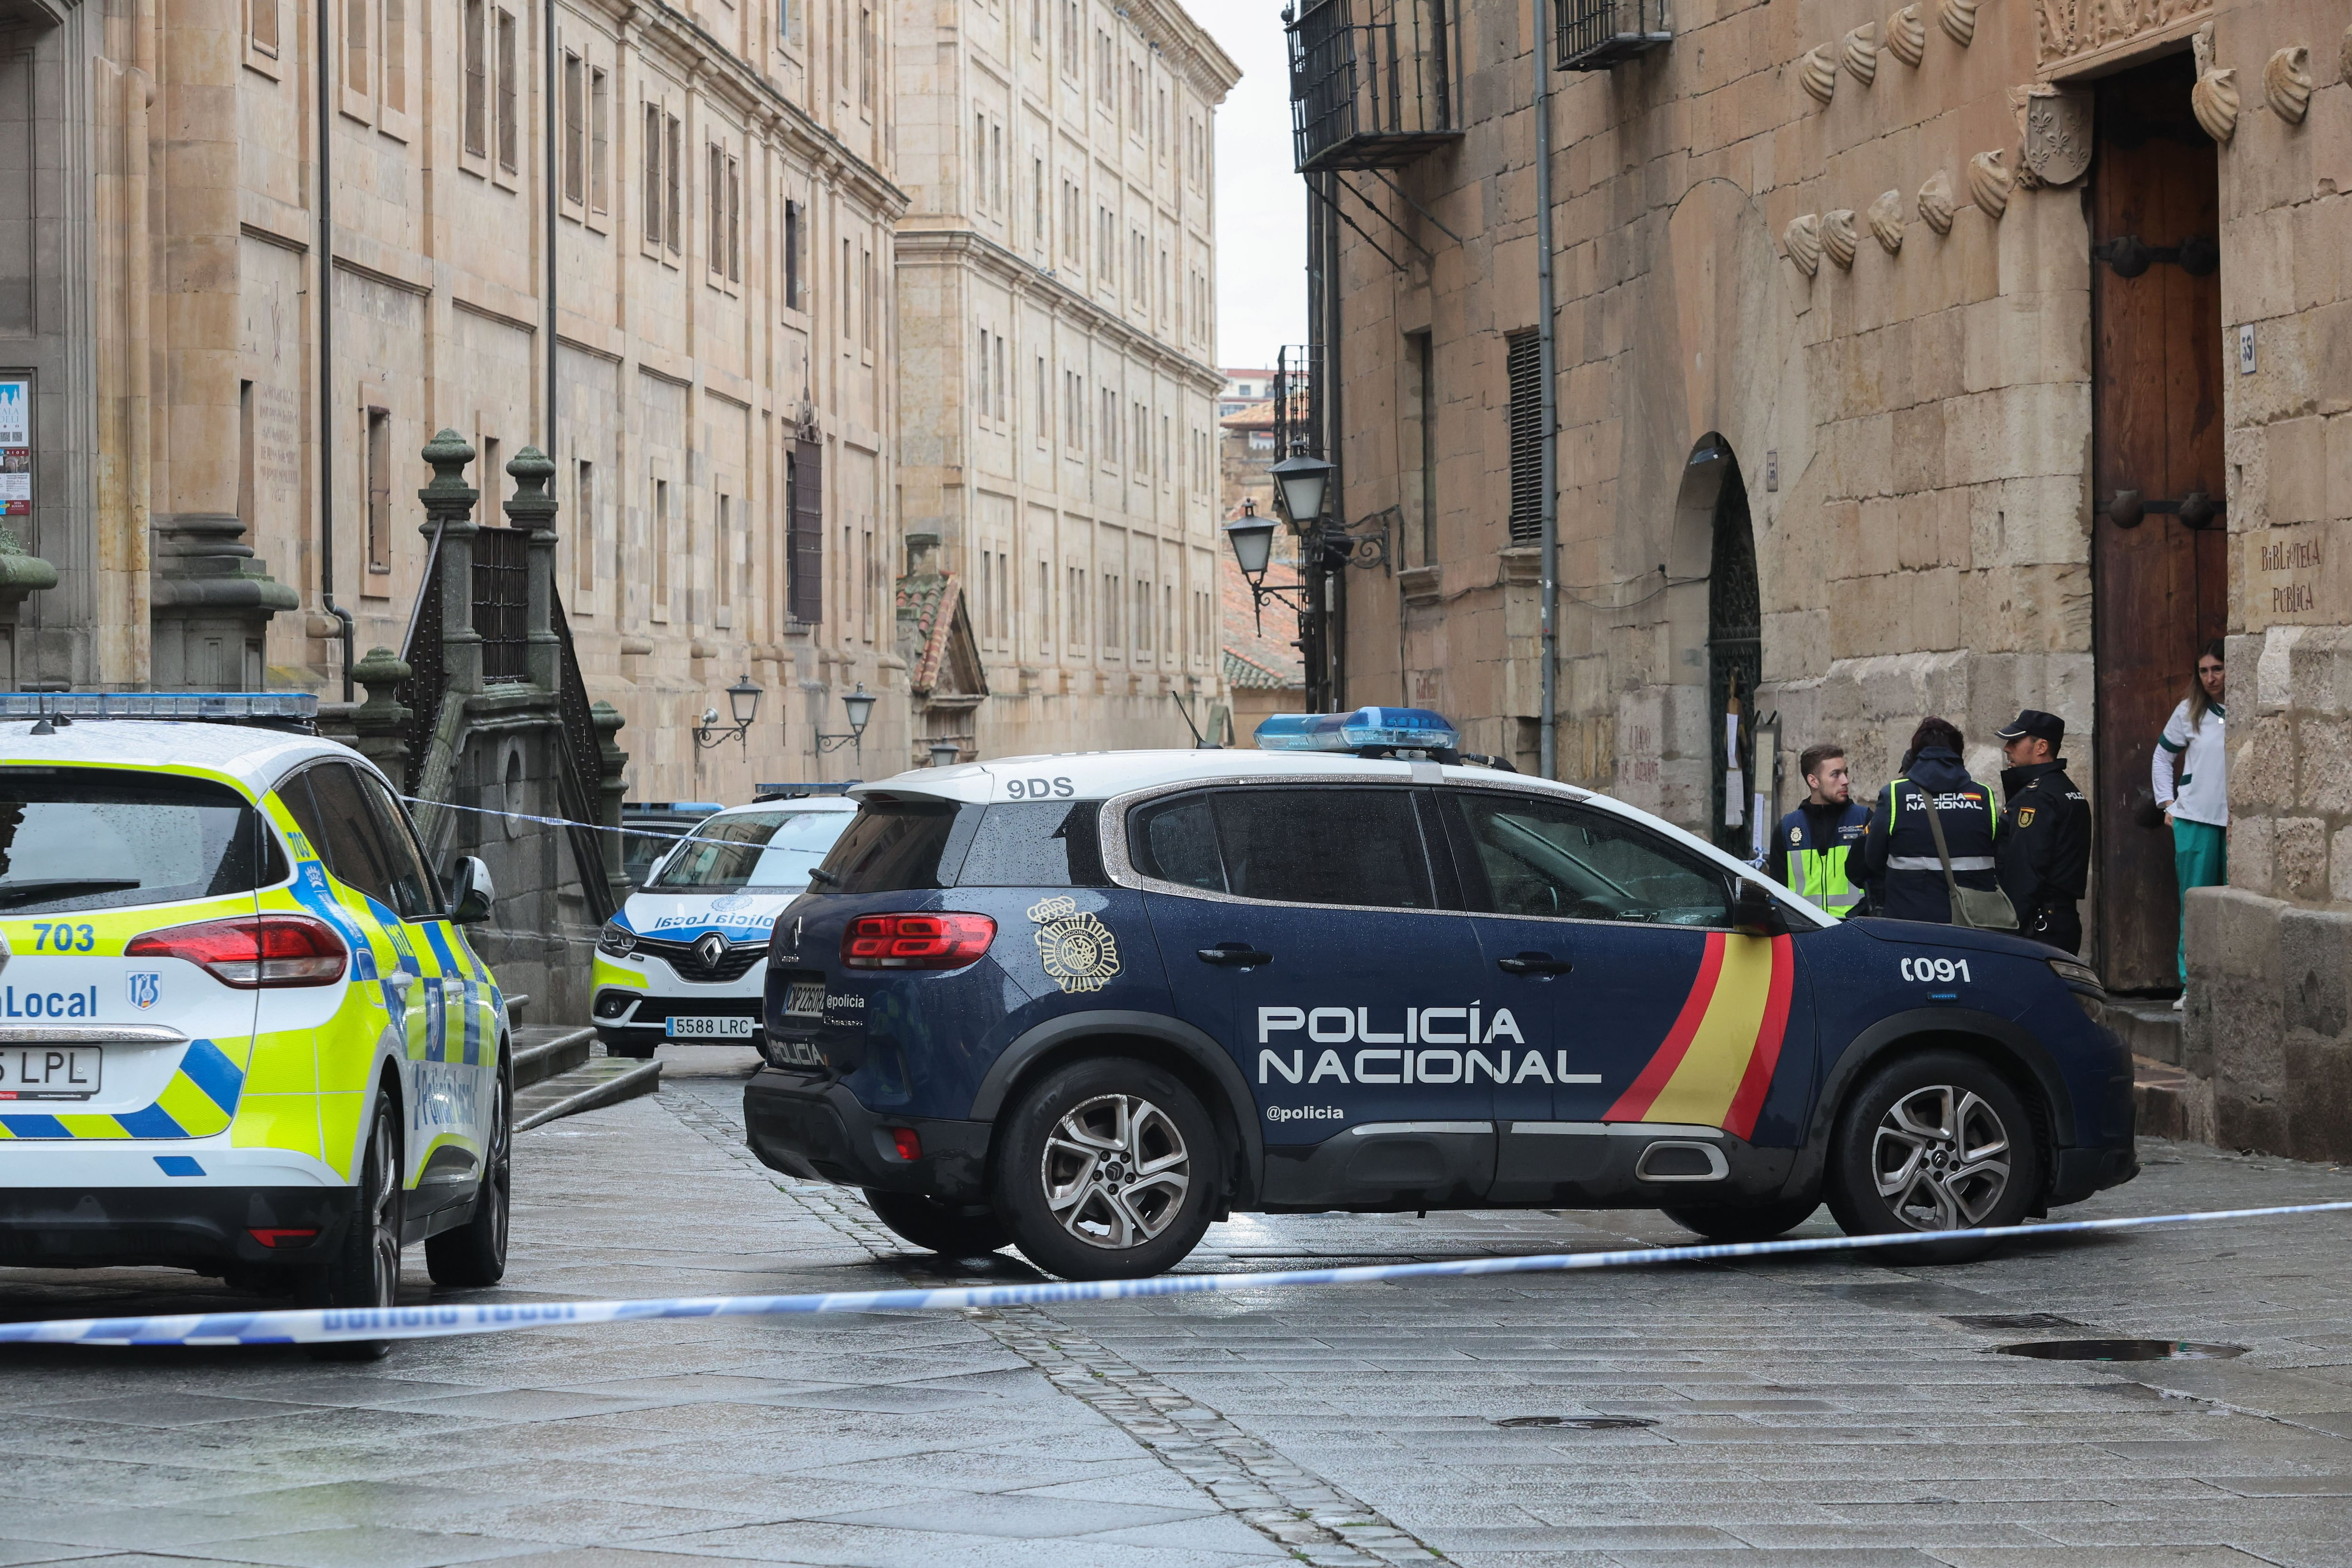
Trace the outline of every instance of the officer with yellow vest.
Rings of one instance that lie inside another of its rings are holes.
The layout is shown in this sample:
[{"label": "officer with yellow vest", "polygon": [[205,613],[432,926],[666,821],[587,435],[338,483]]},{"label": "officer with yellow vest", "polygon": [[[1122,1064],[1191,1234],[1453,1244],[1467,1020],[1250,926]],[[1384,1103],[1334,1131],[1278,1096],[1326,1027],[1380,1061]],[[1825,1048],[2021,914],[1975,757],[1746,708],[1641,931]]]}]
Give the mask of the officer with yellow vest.
[{"label": "officer with yellow vest", "polygon": [[1799,763],[1809,791],[1807,801],[1780,819],[1769,857],[1768,874],[1834,918],[1844,918],[1863,904],[1860,879],[1849,876],[1849,858],[1861,846],[1869,822],[1869,808],[1852,800],[1850,774],[1843,750],[1836,744],[1816,744],[1803,752]]}]

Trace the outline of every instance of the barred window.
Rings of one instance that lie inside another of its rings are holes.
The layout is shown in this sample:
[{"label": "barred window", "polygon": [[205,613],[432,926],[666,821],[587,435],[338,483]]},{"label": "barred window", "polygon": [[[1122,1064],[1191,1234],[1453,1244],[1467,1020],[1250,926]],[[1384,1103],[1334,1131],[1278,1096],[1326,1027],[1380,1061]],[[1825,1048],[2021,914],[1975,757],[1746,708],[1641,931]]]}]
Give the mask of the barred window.
[{"label": "barred window", "polygon": [[1507,339],[1507,362],[1511,505],[1508,533],[1514,545],[1540,541],[1544,476],[1542,458],[1540,360],[1538,335],[1533,329],[1509,334]]}]

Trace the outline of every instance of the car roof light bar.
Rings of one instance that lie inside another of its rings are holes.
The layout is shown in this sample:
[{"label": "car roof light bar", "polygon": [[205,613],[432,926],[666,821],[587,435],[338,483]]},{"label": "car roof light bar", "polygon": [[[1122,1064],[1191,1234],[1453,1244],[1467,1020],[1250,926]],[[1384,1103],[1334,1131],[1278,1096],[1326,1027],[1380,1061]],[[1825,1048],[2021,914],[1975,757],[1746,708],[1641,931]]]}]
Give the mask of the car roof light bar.
[{"label": "car roof light bar", "polygon": [[1259,750],[1370,755],[1408,751],[1452,754],[1459,748],[1459,733],[1447,719],[1429,710],[1367,706],[1345,714],[1278,714],[1263,721],[1254,734]]},{"label": "car roof light bar", "polygon": [[169,720],[219,721],[262,720],[316,721],[319,697],[310,692],[123,692],[67,691],[63,692],[0,692],[0,720],[68,719],[72,720]]}]

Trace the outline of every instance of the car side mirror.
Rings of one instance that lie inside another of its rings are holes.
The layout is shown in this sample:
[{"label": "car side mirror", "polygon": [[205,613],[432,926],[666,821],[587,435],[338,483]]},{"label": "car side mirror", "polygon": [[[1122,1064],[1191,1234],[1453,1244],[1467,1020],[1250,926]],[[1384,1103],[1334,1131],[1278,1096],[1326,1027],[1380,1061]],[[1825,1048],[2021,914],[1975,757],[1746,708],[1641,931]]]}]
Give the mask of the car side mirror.
[{"label": "car side mirror", "polygon": [[1737,880],[1731,911],[1732,928],[1741,934],[1769,936],[1785,935],[1790,929],[1785,913],[1779,901],[1758,881],[1743,877]]},{"label": "car side mirror", "polygon": [[465,856],[457,858],[450,874],[451,899],[445,918],[456,924],[482,924],[489,919],[496,894],[490,872],[485,863],[477,857]]}]

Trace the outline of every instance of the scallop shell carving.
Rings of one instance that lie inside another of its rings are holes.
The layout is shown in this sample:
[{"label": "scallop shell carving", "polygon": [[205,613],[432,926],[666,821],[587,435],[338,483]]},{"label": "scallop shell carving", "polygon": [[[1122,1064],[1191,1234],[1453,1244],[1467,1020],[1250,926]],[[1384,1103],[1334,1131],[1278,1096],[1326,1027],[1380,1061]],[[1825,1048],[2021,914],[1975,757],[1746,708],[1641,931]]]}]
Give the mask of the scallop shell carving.
[{"label": "scallop shell carving", "polygon": [[1832,58],[1832,46],[1823,45],[1808,51],[1801,62],[1801,81],[1805,90],[1820,103],[1827,106],[1832,100],[1836,84],[1836,66]]},{"label": "scallop shell carving", "polygon": [[1990,217],[1998,220],[2003,216],[2015,183],[2014,173],[2002,165],[2007,150],[1996,149],[1978,153],[1969,163],[1969,184],[1971,202]]},{"label": "scallop shell carving", "polygon": [[1842,41],[1843,62],[1846,70],[1865,88],[1873,84],[1876,70],[1879,49],[1876,23],[1864,23],[1848,32]]},{"label": "scallop shell carving", "polygon": [[1822,253],[1822,219],[1816,215],[1807,214],[1793,219],[1786,227],[1782,237],[1784,247],[1789,258],[1801,272],[1809,279],[1816,275]]},{"label": "scallop shell carving", "polygon": [[1937,170],[1923,184],[1916,196],[1916,208],[1922,219],[1938,236],[1948,235],[1955,217],[1955,209],[1949,179],[1943,171]]},{"label": "scallop shell carving", "polygon": [[2315,84],[2309,71],[2310,51],[2307,46],[2295,46],[2276,50],[2268,60],[2263,75],[2266,98],[2272,110],[2288,124],[2301,124],[2306,116]]},{"label": "scallop shell carving", "polygon": [[2214,23],[2210,20],[2193,35],[2192,44],[2198,74],[2191,94],[2192,110],[2200,126],[2217,143],[2227,143],[2232,137],[2242,105],[2234,68],[2219,68],[2215,63]]},{"label": "scallop shell carving", "polygon": [[1865,216],[1872,234],[1890,256],[1897,254],[1902,247],[1905,230],[1899,190],[1888,190],[1874,200],[1866,210]]},{"label": "scallop shell carving", "polygon": [[1979,0],[1937,0],[1937,17],[1940,28],[1959,46],[1966,48],[1972,43],[1976,29]]},{"label": "scallop shell carving", "polygon": [[1926,29],[1919,5],[1912,4],[1895,12],[1887,19],[1885,48],[1908,68],[1918,68],[1924,58]]},{"label": "scallop shell carving", "polygon": [[1836,209],[1822,214],[1821,221],[1822,246],[1831,260],[1843,269],[1851,270],[1854,260],[1858,237],[1854,224],[1854,213],[1850,209]]}]

